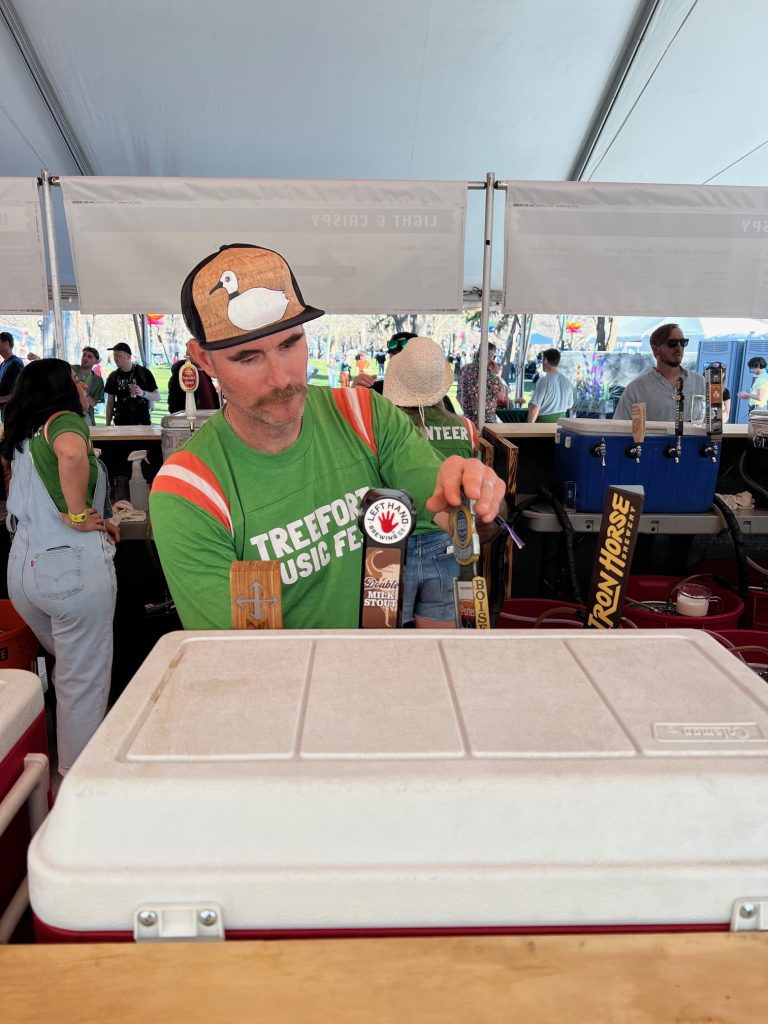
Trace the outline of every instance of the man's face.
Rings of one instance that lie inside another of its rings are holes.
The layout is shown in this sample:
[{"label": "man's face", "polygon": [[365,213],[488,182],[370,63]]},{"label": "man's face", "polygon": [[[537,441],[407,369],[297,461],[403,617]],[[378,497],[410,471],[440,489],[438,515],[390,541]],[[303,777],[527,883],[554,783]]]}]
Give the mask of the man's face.
[{"label": "man's face", "polygon": [[97,360],[91,351],[82,351],[81,358],[81,366],[86,370],[90,370],[96,364]]},{"label": "man's face", "polygon": [[113,351],[113,353],[116,366],[121,370],[128,372],[130,370],[132,363],[132,358],[130,354],[120,350]]},{"label": "man's face", "polygon": [[295,327],[259,340],[220,350],[204,351],[197,342],[190,343],[193,358],[210,375],[217,378],[232,411],[246,418],[255,426],[280,427],[301,421],[308,389],[306,382],[308,357],[306,339],[302,327]]},{"label": "man's face", "polygon": [[7,340],[0,339],[0,355],[4,360],[9,358],[12,354],[12,348],[9,342],[5,341]]},{"label": "man's face", "polygon": [[[679,367],[683,361],[684,349],[682,345],[677,345],[671,348],[665,341],[659,345],[653,347],[653,353],[656,359],[658,370],[662,365],[673,368]],[[671,331],[667,340],[671,342],[682,340],[684,337],[682,330],[678,327],[674,327]]]}]

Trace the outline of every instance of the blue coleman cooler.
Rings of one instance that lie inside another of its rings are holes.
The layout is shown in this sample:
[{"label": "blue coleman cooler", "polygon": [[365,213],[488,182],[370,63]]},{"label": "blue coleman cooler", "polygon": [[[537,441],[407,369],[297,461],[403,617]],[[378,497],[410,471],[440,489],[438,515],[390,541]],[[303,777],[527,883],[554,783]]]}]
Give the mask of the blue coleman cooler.
[{"label": "blue coleman cooler", "polygon": [[630,421],[603,421],[564,418],[559,420],[555,440],[555,477],[558,492],[568,508],[578,512],[598,512],[602,510],[608,485],[643,485],[645,493],[644,513],[702,513],[710,509],[719,470],[720,444],[710,445],[704,428],[686,424],[679,456],[676,450],[673,423],[650,420],[646,425],[645,438],[638,450],[633,440]]}]

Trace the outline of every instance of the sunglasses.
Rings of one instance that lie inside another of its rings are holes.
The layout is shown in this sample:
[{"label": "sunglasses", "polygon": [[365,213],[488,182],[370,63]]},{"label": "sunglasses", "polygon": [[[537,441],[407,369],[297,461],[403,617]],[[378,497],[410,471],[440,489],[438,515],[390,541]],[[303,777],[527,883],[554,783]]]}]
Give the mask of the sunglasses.
[{"label": "sunglasses", "polygon": [[402,350],[406,345],[408,339],[404,340],[397,339],[399,340],[392,340],[388,341],[387,346],[387,350],[392,353],[396,353]]},{"label": "sunglasses", "polygon": [[679,345],[685,348],[689,343],[689,338],[681,338],[683,339],[668,340],[663,343],[669,348],[672,349]]}]

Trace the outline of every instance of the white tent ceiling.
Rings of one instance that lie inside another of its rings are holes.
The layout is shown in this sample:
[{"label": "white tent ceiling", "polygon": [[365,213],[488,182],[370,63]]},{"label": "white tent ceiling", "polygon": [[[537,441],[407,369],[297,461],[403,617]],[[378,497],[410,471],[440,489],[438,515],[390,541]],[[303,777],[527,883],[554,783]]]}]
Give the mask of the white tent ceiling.
[{"label": "white tent ceiling", "polygon": [[[216,6],[201,0],[125,0],[120,5],[91,0],[0,0],[0,175],[75,174],[311,178],[479,180],[490,170],[500,179],[567,179],[768,184],[768,149],[762,85],[762,48],[768,32],[768,4],[763,0],[455,0],[229,0]],[[468,202],[466,287],[480,284],[482,250],[482,192],[471,192]],[[63,262],[62,280],[72,282],[72,269]],[[501,245],[497,245],[494,262],[499,280]]]}]

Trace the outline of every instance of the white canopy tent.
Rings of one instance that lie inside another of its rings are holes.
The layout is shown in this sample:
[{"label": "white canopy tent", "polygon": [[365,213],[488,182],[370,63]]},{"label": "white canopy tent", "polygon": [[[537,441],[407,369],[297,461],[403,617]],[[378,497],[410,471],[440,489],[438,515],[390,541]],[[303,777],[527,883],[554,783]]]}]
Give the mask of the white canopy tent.
[{"label": "white canopy tent", "polygon": [[[768,150],[762,137],[762,47],[768,25],[768,9],[761,0],[584,0],[579,5],[557,0],[464,3],[460,0],[370,0],[354,6],[343,2],[232,0],[219,9],[199,0],[133,0],[117,5],[78,0],[55,6],[44,0],[0,0],[0,175],[75,174],[223,177],[477,180],[489,169],[506,178],[764,184],[768,178]],[[482,274],[483,197],[469,195],[464,289],[478,289]],[[75,279],[62,244],[61,283],[71,288]],[[494,257],[493,287],[501,288],[501,248]]]}]

